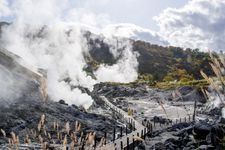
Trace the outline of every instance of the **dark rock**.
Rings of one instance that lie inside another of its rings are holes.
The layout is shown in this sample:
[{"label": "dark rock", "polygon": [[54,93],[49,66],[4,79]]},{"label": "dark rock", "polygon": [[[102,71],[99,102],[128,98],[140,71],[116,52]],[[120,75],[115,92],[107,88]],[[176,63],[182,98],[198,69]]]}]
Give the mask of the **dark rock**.
[{"label": "dark rock", "polygon": [[166,147],[166,149],[171,150],[179,148],[178,147],[177,145],[181,145],[177,142],[180,142],[172,138],[168,138],[170,139],[167,139],[164,143]]},{"label": "dark rock", "polygon": [[182,98],[179,98],[178,96],[178,100],[187,101],[194,101],[196,100],[200,102],[205,103],[206,101],[204,97],[201,93],[201,92],[196,89],[196,88],[189,86],[184,86],[177,88],[177,92],[178,90],[179,92],[182,96]]},{"label": "dark rock", "polygon": [[159,142],[160,143],[156,143],[152,148],[152,149],[157,150],[166,150],[166,147],[163,143]]},{"label": "dark rock", "polygon": [[[181,130],[182,131],[181,129],[184,129],[185,128],[185,133],[187,130],[191,130],[192,129],[192,126],[191,125],[192,125],[192,123],[188,123],[188,122],[181,122],[181,123],[177,123],[177,124],[172,125],[172,127],[170,128],[171,131],[177,131],[177,130]],[[190,128],[188,128],[189,126]],[[190,126],[191,126],[191,127]]]},{"label": "dark rock", "polygon": [[150,120],[156,123],[167,124],[168,124],[172,122],[172,120],[165,118],[164,118],[161,116],[154,116],[153,119]]},{"label": "dark rock", "polygon": [[[10,136],[10,132],[14,132],[23,140],[26,135],[28,130],[32,129],[36,129],[42,114],[45,114],[46,118],[46,122],[45,123],[47,131],[51,132],[52,128],[53,122],[57,121],[62,128],[68,120],[72,125],[75,121],[81,122],[81,132],[88,131],[94,131],[98,135],[104,135],[104,132],[112,132],[115,126],[120,125],[116,121],[108,118],[104,116],[95,114],[88,113],[76,106],[69,106],[62,100],[59,102],[55,102],[49,99],[47,101],[43,102],[41,94],[39,92],[39,88],[34,81],[27,81],[27,89],[24,89],[23,93],[29,93],[28,95],[24,94],[13,101],[12,103],[5,105],[1,103],[0,124],[0,129],[4,129],[8,137]],[[0,145],[7,142],[7,139],[4,139],[0,133]],[[74,128],[71,124],[71,130]]]},{"label": "dark rock", "polygon": [[207,135],[209,134],[212,128],[212,125],[207,122],[203,121],[195,124],[193,129],[194,135],[196,139],[201,139],[205,140]]},{"label": "dark rock", "polygon": [[59,103],[63,105],[68,105],[67,102],[66,104],[64,100],[59,100]]},{"label": "dark rock", "polygon": [[138,146],[138,150],[146,150],[145,145],[142,143],[141,142]]},{"label": "dark rock", "polygon": [[220,108],[216,107],[212,109],[211,108],[208,112],[206,109],[205,113],[208,115],[213,116],[222,116],[222,107],[218,107]]},{"label": "dark rock", "polygon": [[147,94],[148,93],[145,87],[143,86],[139,86],[141,85],[134,87],[123,85],[115,85],[107,83],[99,83],[94,86],[94,88],[93,92],[96,93],[104,95],[110,98],[123,97],[139,96],[143,96]]},{"label": "dark rock", "polygon": [[225,135],[225,130],[223,126],[218,126],[220,125],[217,124],[213,125],[213,126],[211,130],[211,134],[210,132],[209,139],[211,136],[211,144],[215,146],[221,144],[221,139],[223,142]]}]

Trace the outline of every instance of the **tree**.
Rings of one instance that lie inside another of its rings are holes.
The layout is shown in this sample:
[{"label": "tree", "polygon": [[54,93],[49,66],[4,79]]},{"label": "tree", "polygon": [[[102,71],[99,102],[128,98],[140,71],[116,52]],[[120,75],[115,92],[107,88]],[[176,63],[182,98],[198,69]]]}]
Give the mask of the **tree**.
[{"label": "tree", "polygon": [[194,79],[192,75],[189,75],[185,69],[178,69],[177,67],[173,67],[175,68],[172,68],[169,72],[164,78],[163,80],[167,82],[172,81],[174,81],[177,80],[175,81],[186,82]]}]

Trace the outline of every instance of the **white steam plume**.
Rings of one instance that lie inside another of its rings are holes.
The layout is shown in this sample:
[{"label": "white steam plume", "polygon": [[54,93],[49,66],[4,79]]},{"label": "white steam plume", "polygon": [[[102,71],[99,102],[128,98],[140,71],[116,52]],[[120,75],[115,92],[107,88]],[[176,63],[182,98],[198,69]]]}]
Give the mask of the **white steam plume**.
[{"label": "white steam plume", "polygon": [[138,75],[137,70],[138,65],[137,58],[138,54],[134,53],[132,50],[131,43],[128,42],[130,41],[126,41],[122,40],[122,43],[118,42],[116,42],[112,45],[118,45],[115,47],[111,47],[110,49],[114,57],[119,57],[118,54],[118,50],[122,48],[124,49],[122,53],[122,58],[115,64],[111,66],[107,65],[101,65],[95,73],[96,77],[97,77],[98,81],[105,82],[105,81],[118,82],[122,82],[126,83],[131,82],[137,79]]},{"label": "white steam plume", "polygon": [[[78,12],[79,10],[74,11],[69,9],[69,2],[57,0],[20,0],[16,1],[13,1],[12,8],[12,13],[15,18],[11,25],[3,29],[1,42],[3,47],[22,57],[27,63],[38,68],[42,68],[47,70],[48,94],[54,100],[64,99],[70,104],[82,105],[86,108],[90,106],[92,102],[92,100],[90,96],[81,92],[78,88],[71,89],[71,85],[87,87],[91,90],[94,84],[100,81],[106,81],[129,82],[135,80],[137,76],[137,63],[136,54],[132,50],[131,44],[127,41],[125,45],[126,49],[122,52],[116,50],[110,49],[115,57],[122,56],[113,66],[101,65],[99,69],[95,73],[97,80],[92,79],[83,69],[86,65],[84,54],[88,54],[89,52],[86,39],[83,37],[82,32],[83,26],[81,26],[79,20],[72,22],[65,21],[63,15],[66,14],[65,10],[70,10],[67,12]],[[116,44],[110,39],[105,40],[111,45]],[[67,82],[62,79],[69,78],[71,79],[70,85]],[[95,26],[93,26],[94,31],[101,31],[100,29]],[[98,23],[95,24],[93,19],[90,25],[98,25]],[[66,16],[66,20],[69,20],[70,16]],[[84,27],[90,26],[89,24]]]},{"label": "white steam plume", "polygon": [[0,101],[4,103],[4,104],[8,104],[12,102],[13,101],[12,96],[13,95],[15,99],[20,97],[22,93],[21,89],[25,89],[25,84],[22,78],[15,77],[17,76],[10,71],[12,70],[9,70],[5,67],[0,64],[0,86],[1,84],[0,93]]}]

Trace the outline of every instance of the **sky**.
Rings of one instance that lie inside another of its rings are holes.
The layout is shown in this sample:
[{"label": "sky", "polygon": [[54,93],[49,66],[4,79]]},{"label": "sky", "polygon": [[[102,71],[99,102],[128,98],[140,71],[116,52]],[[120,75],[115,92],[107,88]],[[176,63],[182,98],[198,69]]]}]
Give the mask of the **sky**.
[{"label": "sky", "polygon": [[23,20],[24,23],[43,24],[53,24],[62,21],[68,23],[78,23],[104,31],[107,35],[111,35],[115,34],[136,39],[146,40],[150,43],[164,45],[164,44],[188,48],[198,48],[203,51],[213,50],[218,51],[225,51],[225,42],[222,40],[225,39],[225,0],[62,0],[0,0],[0,20],[15,21]]},{"label": "sky", "polygon": [[[103,14],[109,19],[111,23],[130,23],[135,24],[139,26],[153,30],[158,30],[159,28],[156,23],[153,19],[153,17],[158,15],[165,9],[169,7],[178,8],[184,6],[187,2],[189,0],[69,0],[70,6],[74,8],[80,9],[84,9],[88,12],[89,11],[93,13],[99,14]],[[1,20],[9,21],[13,21],[13,17],[9,16],[5,17],[2,17]],[[6,0],[9,6],[10,5],[17,0]],[[6,1],[4,0],[0,0],[1,2]]]},{"label": "sky", "polygon": [[153,19],[153,17],[158,15],[165,9],[169,7],[176,8],[178,8],[183,6],[189,1],[187,0],[83,0],[83,1],[76,3],[75,1],[75,6],[79,8],[86,8],[89,10],[98,14],[105,14],[109,16],[110,20],[114,23],[132,23],[142,27],[151,29],[152,30],[157,30],[158,28],[157,24],[156,23]]}]

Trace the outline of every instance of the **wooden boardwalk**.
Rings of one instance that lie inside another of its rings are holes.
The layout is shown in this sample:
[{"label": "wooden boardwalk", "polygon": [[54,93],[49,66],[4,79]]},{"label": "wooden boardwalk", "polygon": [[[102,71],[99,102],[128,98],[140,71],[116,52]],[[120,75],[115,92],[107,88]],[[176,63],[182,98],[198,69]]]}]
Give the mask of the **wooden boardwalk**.
[{"label": "wooden boardwalk", "polygon": [[128,115],[128,113],[117,107],[110,102],[109,103],[108,99],[103,96],[101,96],[102,100],[104,100],[105,104],[110,107],[114,111],[120,114],[123,118],[129,122],[130,122],[134,123],[135,127],[135,130],[130,133],[126,135],[126,134],[120,138],[107,144],[106,145],[107,148],[120,150],[121,149],[127,148],[128,150],[129,145],[133,143],[134,137],[143,137],[147,132],[147,128],[137,121],[131,116]]},{"label": "wooden boardwalk", "polygon": [[143,138],[148,132],[156,131],[157,130],[161,130],[169,127],[175,124],[183,122],[189,122],[191,121],[191,117],[190,116],[182,118],[177,119],[174,121],[169,122],[171,123],[166,124],[162,124],[151,122],[151,129],[148,128],[144,126],[139,122],[133,118],[134,117],[128,115],[128,113],[119,108],[110,102],[106,97],[102,96],[101,97],[102,99],[108,107],[109,107],[114,111],[121,115],[122,116],[124,120],[135,125],[135,130],[128,134],[124,134],[121,138],[119,138],[114,141],[107,143],[106,145],[98,149],[111,150],[111,149],[113,150],[134,149],[133,143],[137,140],[137,137]]}]

